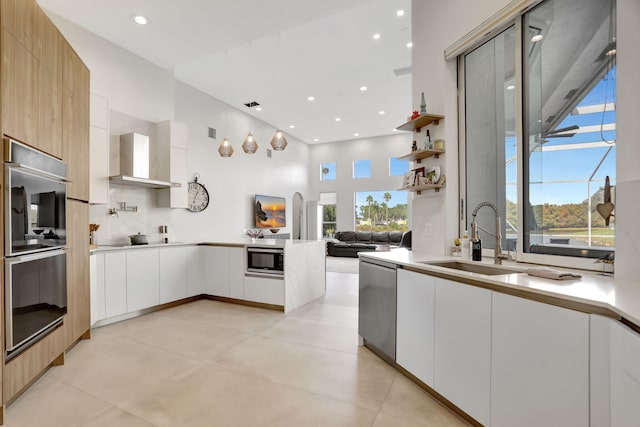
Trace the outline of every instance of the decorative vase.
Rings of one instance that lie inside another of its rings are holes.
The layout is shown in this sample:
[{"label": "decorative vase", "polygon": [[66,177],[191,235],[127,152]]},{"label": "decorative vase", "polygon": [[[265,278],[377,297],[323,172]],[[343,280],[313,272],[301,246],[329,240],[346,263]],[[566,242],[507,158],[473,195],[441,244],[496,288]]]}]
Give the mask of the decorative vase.
[{"label": "decorative vase", "polygon": [[420,115],[421,114],[426,114],[427,112],[426,107],[425,96],[423,91],[421,94]]}]

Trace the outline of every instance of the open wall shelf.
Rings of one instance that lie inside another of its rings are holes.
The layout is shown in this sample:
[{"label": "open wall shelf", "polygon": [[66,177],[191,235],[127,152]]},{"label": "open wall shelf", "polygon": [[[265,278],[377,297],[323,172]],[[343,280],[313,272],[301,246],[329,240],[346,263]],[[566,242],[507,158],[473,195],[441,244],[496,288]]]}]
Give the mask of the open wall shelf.
[{"label": "open wall shelf", "polygon": [[410,120],[396,128],[397,130],[410,131],[420,132],[421,128],[427,126],[431,124],[438,125],[440,120],[444,119],[444,116],[440,115],[428,114],[423,114],[414,119]]},{"label": "open wall shelf", "polygon": [[444,154],[446,150],[417,150],[397,158],[401,160],[414,161],[418,163],[423,159],[431,157],[439,158],[440,154]]}]

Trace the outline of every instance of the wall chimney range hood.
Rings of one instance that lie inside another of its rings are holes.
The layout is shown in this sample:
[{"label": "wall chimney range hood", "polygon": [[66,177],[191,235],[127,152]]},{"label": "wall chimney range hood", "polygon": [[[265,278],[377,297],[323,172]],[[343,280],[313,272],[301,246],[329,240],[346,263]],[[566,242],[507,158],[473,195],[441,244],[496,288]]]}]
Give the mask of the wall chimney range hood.
[{"label": "wall chimney range hood", "polygon": [[150,174],[150,149],[149,136],[136,133],[120,134],[120,175],[109,177],[111,184],[131,186],[156,189],[176,187],[181,187],[181,184],[157,180],[149,178]]}]

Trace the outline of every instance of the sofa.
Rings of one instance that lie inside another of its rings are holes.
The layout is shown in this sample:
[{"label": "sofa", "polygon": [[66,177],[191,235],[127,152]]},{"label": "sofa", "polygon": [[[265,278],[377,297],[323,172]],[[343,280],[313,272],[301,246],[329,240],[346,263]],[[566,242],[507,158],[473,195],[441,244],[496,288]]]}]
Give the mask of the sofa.
[{"label": "sofa", "polygon": [[388,232],[353,231],[340,231],[335,233],[333,238],[327,242],[327,255],[338,257],[352,257],[357,258],[359,252],[368,252],[386,249],[386,247],[411,247],[411,232],[392,231]]}]

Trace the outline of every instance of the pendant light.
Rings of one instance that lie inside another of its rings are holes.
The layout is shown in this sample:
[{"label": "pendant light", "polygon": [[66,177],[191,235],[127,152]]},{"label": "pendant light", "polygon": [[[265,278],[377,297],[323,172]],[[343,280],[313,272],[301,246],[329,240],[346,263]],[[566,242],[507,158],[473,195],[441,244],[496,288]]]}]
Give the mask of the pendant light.
[{"label": "pendant light", "polygon": [[219,147],[218,151],[221,157],[231,157],[234,151],[234,150],[228,138],[225,137]]},{"label": "pendant light", "polygon": [[[234,150],[229,140],[226,135],[228,127],[228,107],[225,110],[225,137],[221,143],[218,149],[219,155],[222,157],[232,157]],[[225,60],[226,70],[228,70],[228,61],[229,63],[228,50],[225,54]]]},{"label": "pendant light", "polygon": [[257,141],[255,139],[251,131],[250,131],[244,141],[242,145],[242,148],[245,153],[249,154],[253,154],[257,151],[258,147]]},{"label": "pendant light", "polygon": [[[243,142],[242,147],[243,151],[247,154],[254,154],[258,148],[258,144],[255,138],[250,128],[250,130]],[[250,44],[250,50],[249,54],[250,58],[250,69],[254,68],[253,67],[253,53],[252,55],[253,47],[253,40]],[[250,112],[252,107],[256,107],[260,104],[256,101],[252,101],[245,104],[249,109]],[[249,114],[249,120],[251,126],[251,114]]]},{"label": "pendant light", "polygon": [[274,150],[279,151],[283,151],[286,147],[288,143],[285,136],[283,131],[279,129],[277,129],[272,138],[270,144]]}]

